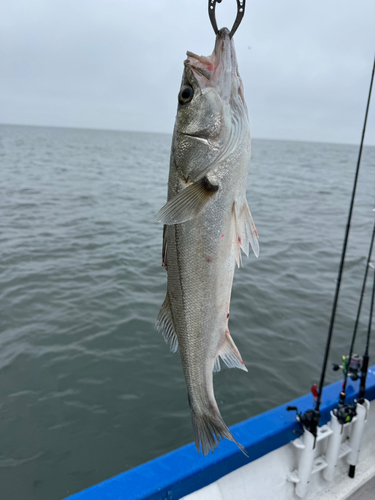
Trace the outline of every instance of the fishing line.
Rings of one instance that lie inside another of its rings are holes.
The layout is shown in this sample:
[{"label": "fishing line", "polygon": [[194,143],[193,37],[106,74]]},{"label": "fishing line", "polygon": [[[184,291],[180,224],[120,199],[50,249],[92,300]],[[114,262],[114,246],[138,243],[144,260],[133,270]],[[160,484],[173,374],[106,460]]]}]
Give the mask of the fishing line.
[{"label": "fishing line", "polygon": [[342,251],[338,275],[334,300],[332,310],[326,346],[319,385],[315,407],[315,411],[319,413],[323,388],[327,365],[328,358],[332,336],[337,306],[345,258],[353,209],[361,159],[369,109],[373,83],[375,70],[375,57],[374,60],[368,97],[365,116],[357,163],[351,200]]}]

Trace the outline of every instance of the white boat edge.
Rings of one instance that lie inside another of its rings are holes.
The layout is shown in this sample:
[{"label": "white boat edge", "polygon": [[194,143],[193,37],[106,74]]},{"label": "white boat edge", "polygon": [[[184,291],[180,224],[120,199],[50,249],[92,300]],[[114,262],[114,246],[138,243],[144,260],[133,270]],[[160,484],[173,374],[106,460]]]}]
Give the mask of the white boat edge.
[{"label": "white boat edge", "polygon": [[[263,500],[267,499],[276,500],[293,500],[301,498],[296,494],[295,483],[289,479],[292,473],[296,474],[300,452],[291,442],[234,471],[205,487],[184,497],[183,500]],[[375,478],[375,403],[368,413],[359,459],[354,479],[348,476],[348,453],[338,460],[332,480],[328,482],[324,477],[324,467],[311,475],[306,494],[302,497],[306,500],[347,500],[365,484]],[[317,446],[314,455],[314,462],[326,462],[327,451],[331,437],[330,435],[321,446]],[[350,444],[351,431],[354,424],[345,424],[345,429],[341,436],[341,446]],[[375,482],[370,495],[361,494],[361,500],[375,500]]]}]

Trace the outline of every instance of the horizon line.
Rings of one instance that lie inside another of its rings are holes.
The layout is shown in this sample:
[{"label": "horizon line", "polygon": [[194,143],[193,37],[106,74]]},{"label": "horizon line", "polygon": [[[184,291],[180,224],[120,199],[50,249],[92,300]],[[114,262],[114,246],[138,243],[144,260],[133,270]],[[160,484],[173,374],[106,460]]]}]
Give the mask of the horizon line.
[{"label": "horizon line", "polygon": [[[0,123],[0,126],[28,127],[45,128],[49,128],[79,130],[109,132],[117,132],[149,134],[153,134],[173,136],[173,132],[169,133],[167,132],[145,131],[136,130],[120,129],[105,128],[85,127],[74,126],[54,125],[36,125],[13,123]],[[251,137],[252,140],[278,141],[283,142],[302,142],[321,144],[343,145],[354,146],[358,146],[360,145],[355,143],[341,142],[319,141],[315,140],[299,139],[285,139],[275,138],[255,137]],[[368,147],[375,147],[375,143],[373,144],[366,144],[366,139],[363,146]]]}]

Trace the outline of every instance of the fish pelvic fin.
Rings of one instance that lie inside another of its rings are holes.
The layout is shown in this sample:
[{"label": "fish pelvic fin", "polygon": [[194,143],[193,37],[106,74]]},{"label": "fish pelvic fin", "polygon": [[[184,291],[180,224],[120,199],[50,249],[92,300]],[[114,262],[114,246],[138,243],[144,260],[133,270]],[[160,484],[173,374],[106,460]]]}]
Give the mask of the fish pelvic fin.
[{"label": "fish pelvic fin", "polygon": [[192,183],[181,191],[163,206],[156,216],[157,221],[167,225],[182,223],[197,217],[205,205],[218,190],[219,186],[213,184],[205,177],[204,177],[198,181]]},{"label": "fish pelvic fin", "polygon": [[205,411],[197,410],[191,402],[190,396],[189,401],[191,411],[192,423],[193,428],[195,445],[198,453],[202,450],[203,457],[207,455],[209,451],[214,452],[222,439],[226,438],[234,442],[245,455],[248,456],[244,447],[236,441],[232,434],[225,423],[217,407],[210,407]]},{"label": "fish pelvic fin", "polygon": [[232,368],[238,368],[247,372],[248,371],[243,361],[240,353],[232,338],[228,329],[227,328],[225,335],[225,340],[223,346],[220,348],[219,355],[227,366],[227,367]]},{"label": "fish pelvic fin", "polygon": [[172,352],[176,352],[178,348],[178,339],[175,331],[170,305],[170,301],[169,294],[167,291],[166,297],[163,303],[160,311],[157,318],[155,325],[158,331],[162,333],[165,342],[170,344],[170,349]]},{"label": "fish pelvic fin", "polygon": [[235,240],[234,244],[236,249],[235,256],[238,267],[242,266],[241,249],[247,257],[249,254],[249,246],[250,244],[256,257],[259,257],[259,244],[258,239],[259,237],[246,199],[242,206],[240,207],[237,202],[234,202],[233,207],[234,226],[235,226],[234,236]]}]

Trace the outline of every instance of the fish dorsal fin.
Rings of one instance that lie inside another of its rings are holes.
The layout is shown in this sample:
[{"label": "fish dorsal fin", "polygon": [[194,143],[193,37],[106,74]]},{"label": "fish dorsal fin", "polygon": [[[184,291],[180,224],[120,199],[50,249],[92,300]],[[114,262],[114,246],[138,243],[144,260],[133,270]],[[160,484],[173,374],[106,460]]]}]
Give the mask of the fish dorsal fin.
[{"label": "fish dorsal fin", "polygon": [[167,225],[177,224],[188,221],[196,217],[205,205],[218,190],[218,186],[211,184],[207,177],[204,177],[196,182],[194,182],[181,191],[163,206],[156,216],[157,221]]},{"label": "fish dorsal fin", "polygon": [[241,357],[240,353],[233,340],[228,330],[226,330],[224,343],[219,352],[220,356],[226,365],[230,368],[236,367],[243,370],[247,372],[248,371]]},{"label": "fish dorsal fin", "polygon": [[156,322],[156,327],[158,331],[162,333],[165,342],[170,344],[170,348],[172,352],[176,352],[178,348],[178,339],[174,327],[172,315],[170,305],[170,301],[168,292],[167,292],[165,300],[158,315]]},{"label": "fish dorsal fin", "polygon": [[247,257],[249,254],[249,243],[256,257],[259,257],[259,251],[258,234],[246,199],[241,207],[237,202],[234,203],[233,208],[233,213],[235,229],[234,233],[236,253],[235,255],[238,268],[242,264],[241,253],[241,249]]}]

